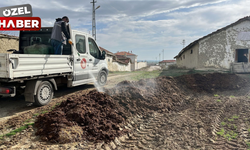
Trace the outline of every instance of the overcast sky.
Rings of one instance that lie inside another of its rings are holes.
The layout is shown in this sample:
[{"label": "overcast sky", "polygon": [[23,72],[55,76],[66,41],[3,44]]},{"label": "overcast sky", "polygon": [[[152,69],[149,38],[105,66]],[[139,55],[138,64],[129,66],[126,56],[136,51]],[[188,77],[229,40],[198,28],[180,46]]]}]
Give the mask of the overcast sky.
[{"label": "overcast sky", "polygon": [[[150,0],[118,0],[114,1],[110,0],[97,0],[96,7],[100,4],[100,8],[96,10],[97,41],[98,45],[114,53],[118,51],[131,51],[138,56],[138,60],[159,60],[159,53],[161,56],[160,60],[163,60],[163,48],[164,50],[164,59],[166,60],[173,59],[183,47],[183,40],[185,40],[185,46],[197,39],[228,25],[246,16],[250,16],[250,0],[160,0],[156,1]],[[1,1],[1,7],[25,4],[31,4],[34,17],[40,17],[42,20],[42,26],[53,26],[55,19],[66,15],[70,18],[71,29],[81,30],[92,34],[92,5],[91,0],[42,0],[38,1],[32,0],[7,0],[5,1]]]}]

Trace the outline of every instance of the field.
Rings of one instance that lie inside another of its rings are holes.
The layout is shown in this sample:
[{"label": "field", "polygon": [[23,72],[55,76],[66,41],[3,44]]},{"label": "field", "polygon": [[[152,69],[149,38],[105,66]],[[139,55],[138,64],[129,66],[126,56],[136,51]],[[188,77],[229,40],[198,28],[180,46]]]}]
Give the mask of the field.
[{"label": "field", "polygon": [[74,89],[69,92],[62,91],[57,93],[58,97],[54,98],[52,103],[46,106],[37,108],[33,107],[27,110],[20,109],[16,114],[3,116],[0,121],[0,149],[108,149],[201,149],[250,149],[250,93],[250,75],[246,74],[240,75],[210,71],[184,70],[156,70],[152,71],[142,70],[135,72],[111,72],[103,92],[99,92],[92,86],[83,87]]}]

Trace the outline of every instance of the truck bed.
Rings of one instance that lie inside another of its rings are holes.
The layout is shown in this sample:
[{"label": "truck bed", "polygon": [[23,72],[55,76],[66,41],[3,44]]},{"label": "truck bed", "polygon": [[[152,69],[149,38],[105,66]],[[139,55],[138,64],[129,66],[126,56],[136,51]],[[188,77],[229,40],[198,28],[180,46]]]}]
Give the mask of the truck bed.
[{"label": "truck bed", "polygon": [[54,74],[58,74],[69,73],[73,71],[73,68],[70,60],[72,56],[70,55],[50,55],[22,54],[0,54],[0,78],[17,79],[15,78],[28,77],[41,76],[45,75],[45,76]]}]

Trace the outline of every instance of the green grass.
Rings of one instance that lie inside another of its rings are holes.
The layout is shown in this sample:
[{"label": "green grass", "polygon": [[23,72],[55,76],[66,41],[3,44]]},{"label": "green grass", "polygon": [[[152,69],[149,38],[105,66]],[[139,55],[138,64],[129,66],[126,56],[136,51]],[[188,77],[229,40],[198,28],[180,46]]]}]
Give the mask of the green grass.
[{"label": "green grass", "polygon": [[232,95],[229,97],[234,98],[236,97]]},{"label": "green grass", "polygon": [[225,138],[226,140],[227,138],[230,142],[231,139],[236,139],[238,135],[238,134],[233,131],[226,132],[223,127],[218,133],[217,131],[217,134]]},{"label": "green grass", "polygon": [[33,116],[38,116],[39,114],[40,113],[37,113],[33,114]]},{"label": "green grass", "polygon": [[229,133],[233,139],[236,139],[238,135],[238,134],[232,131],[229,132],[231,133]]},{"label": "green grass", "polygon": [[4,137],[9,137],[15,135],[19,132],[21,132],[26,129],[28,128],[28,126],[32,125],[33,127],[34,123],[29,123],[25,125],[20,127],[19,128],[12,131],[11,132],[1,136],[0,137],[1,141]]},{"label": "green grass", "polygon": [[61,102],[56,103],[53,107],[52,105],[51,110],[55,109],[55,108],[61,104]]},{"label": "green grass", "polygon": [[220,96],[218,94],[214,94],[215,98],[216,97]]},{"label": "green grass", "polygon": [[44,114],[48,112],[47,110],[43,111],[42,110],[41,114]]},{"label": "green grass", "polygon": [[228,121],[234,121],[234,119],[228,119]]},{"label": "green grass", "polygon": [[205,71],[201,70],[189,69],[183,69],[175,68],[177,69],[163,70],[147,71],[143,70],[139,71],[130,71],[132,72],[126,71],[111,71],[110,70],[109,75],[116,75],[120,74],[122,75],[127,74],[131,74],[128,76],[131,76],[132,80],[137,81],[141,79],[150,78],[155,78],[159,76],[170,76],[174,77],[183,75],[192,74],[197,74],[195,73],[203,74],[215,72],[212,70],[207,70]]},{"label": "green grass", "polygon": [[144,71],[137,71],[135,75],[131,77],[131,79],[137,81],[141,79],[154,78],[158,77],[159,76],[160,76],[161,71],[152,71],[148,72]]},{"label": "green grass", "polygon": [[227,124],[225,122],[221,122],[221,125],[224,126]]},{"label": "green grass", "polygon": [[235,116],[234,114],[233,119],[238,119],[240,117],[236,115]]},{"label": "green grass", "polygon": [[31,119],[28,119],[23,122],[25,123],[30,122]]},{"label": "green grass", "polygon": [[223,136],[223,137],[227,139],[231,140],[231,137],[229,133],[228,133]]},{"label": "green grass", "polygon": [[248,147],[249,149],[250,147],[250,142],[246,142],[246,143]]},{"label": "green grass", "polygon": [[218,99],[217,102],[221,102],[222,101]]},{"label": "green grass", "polygon": [[174,69],[172,70],[163,70],[160,75],[161,76],[170,76],[175,77],[188,74],[188,70],[178,69]]},{"label": "green grass", "polygon": [[62,102],[58,102],[55,106],[59,106],[61,103]]},{"label": "green grass", "polygon": [[205,71],[192,69],[170,69],[168,70],[163,70],[161,74],[159,75],[162,76],[170,76],[174,77],[183,75],[192,74],[197,74],[195,73],[204,74],[214,72],[210,70]]},{"label": "green grass", "polygon": [[126,71],[109,71],[109,73],[110,75],[115,74],[123,74],[130,73],[132,72]]},{"label": "green grass", "polygon": [[218,135],[223,136],[225,132],[224,128],[223,128],[218,132],[217,133]]}]

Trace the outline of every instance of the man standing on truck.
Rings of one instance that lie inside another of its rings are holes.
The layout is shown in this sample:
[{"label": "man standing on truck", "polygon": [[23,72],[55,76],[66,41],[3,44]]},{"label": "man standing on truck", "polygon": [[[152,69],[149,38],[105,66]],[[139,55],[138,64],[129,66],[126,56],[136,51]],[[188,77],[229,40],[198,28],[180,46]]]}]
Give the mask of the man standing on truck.
[{"label": "man standing on truck", "polygon": [[66,45],[66,40],[68,40],[69,44],[72,44],[72,40],[70,39],[70,35],[67,29],[67,27],[69,20],[67,16],[65,16],[61,18],[57,18],[55,23],[54,24],[54,25],[51,36],[51,44],[53,47],[56,55],[57,54],[62,54],[63,46],[63,44]]}]

